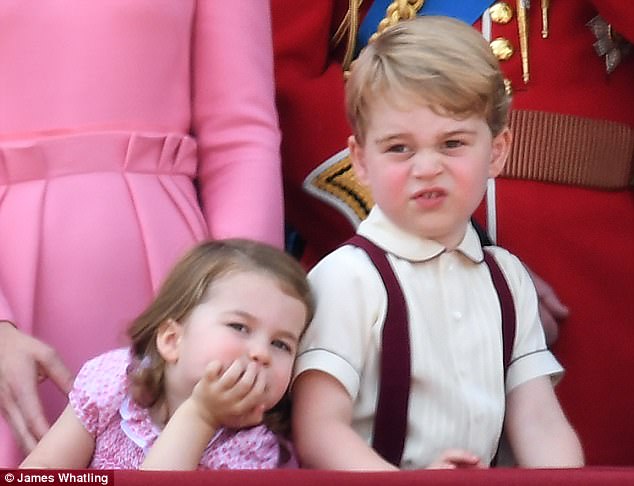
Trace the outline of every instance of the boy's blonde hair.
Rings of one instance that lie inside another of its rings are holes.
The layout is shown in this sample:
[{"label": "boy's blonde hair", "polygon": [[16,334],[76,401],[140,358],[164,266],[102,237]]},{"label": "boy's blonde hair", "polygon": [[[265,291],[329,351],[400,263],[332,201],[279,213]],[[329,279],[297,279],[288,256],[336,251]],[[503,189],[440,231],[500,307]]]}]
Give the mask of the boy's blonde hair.
[{"label": "boy's blonde hair", "polygon": [[170,319],[180,322],[200,303],[208,288],[217,280],[230,273],[247,271],[262,272],[273,277],[285,293],[300,300],[306,306],[306,317],[305,326],[309,323],[314,312],[314,304],[305,272],[301,266],[293,257],[274,247],[261,243],[237,239],[204,242],[198,245],[188,252],[176,265],[167,277],[154,300],[132,324],[128,331],[132,349],[132,360],[128,375],[131,393],[136,402],[145,407],[151,406],[164,396],[163,384],[165,364],[157,348],[156,341],[159,330],[164,323]]},{"label": "boy's blonde hair", "polygon": [[354,62],[346,86],[346,105],[348,118],[358,143],[364,145],[373,99],[383,99],[403,110],[416,105],[427,105],[438,114],[460,118],[482,114],[495,137],[507,125],[510,100],[499,65],[489,46],[480,33],[466,23],[451,18],[438,16],[423,16],[415,19],[403,21],[387,29],[364,49]]}]

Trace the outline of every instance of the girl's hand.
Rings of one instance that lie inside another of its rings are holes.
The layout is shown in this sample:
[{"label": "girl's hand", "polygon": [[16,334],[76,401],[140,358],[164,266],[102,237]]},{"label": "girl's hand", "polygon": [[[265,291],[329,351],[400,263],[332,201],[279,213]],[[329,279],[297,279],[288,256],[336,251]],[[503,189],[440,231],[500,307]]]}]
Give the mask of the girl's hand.
[{"label": "girl's hand", "polygon": [[215,429],[221,426],[232,428],[241,428],[261,424],[265,410],[265,394],[266,380],[261,365],[245,358],[234,361],[224,372],[220,362],[216,361],[209,363],[203,376],[194,388],[191,398],[196,405],[197,412],[202,420]]},{"label": "girl's hand", "polygon": [[459,449],[450,449],[443,451],[437,459],[428,466],[429,469],[446,469],[469,468],[486,468],[487,466],[482,464],[479,457],[467,451]]},{"label": "girl's hand", "polygon": [[258,363],[242,358],[235,361],[224,371],[221,362],[213,361],[208,364],[203,375],[195,386],[190,397],[178,406],[151,448],[141,466],[142,469],[195,469],[199,463],[206,447],[220,427],[241,428],[255,425],[261,423],[264,411],[265,373]]}]

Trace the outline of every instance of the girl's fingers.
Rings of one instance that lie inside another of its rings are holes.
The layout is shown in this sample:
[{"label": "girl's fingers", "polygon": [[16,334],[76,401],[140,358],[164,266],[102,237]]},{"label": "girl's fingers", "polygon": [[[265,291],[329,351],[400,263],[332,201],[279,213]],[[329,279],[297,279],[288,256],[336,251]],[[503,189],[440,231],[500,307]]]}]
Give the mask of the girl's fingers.
[{"label": "girl's fingers", "polygon": [[[266,380],[265,373],[260,366],[254,363],[255,367],[248,370],[243,378],[244,382],[241,381],[236,387],[240,389],[240,401],[239,406],[245,410],[248,410],[264,402],[266,387]],[[253,369],[253,374],[250,373]],[[248,374],[248,382],[247,379],[247,372]],[[244,387],[240,388],[242,384]]]},{"label": "girl's fingers", "polygon": [[214,381],[218,379],[222,374],[222,364],[218,361],[213,361],[207,364],[205,371],[204,376],[207,381]]},{"label": "girl's fingers", "polygon": [[226,392],[230,393],[230,396],[239,401],[243,399],[250,394],[256,382],[261,370],[261,366],[257,363],[253,361],[247,360],[246,364],[241,360],[241,364],[234,367],[237,359],[229,368],[222,377],[220,381]]},{"label": "girl's fingers", "polygon": [[219,381],[223,388],[228,389],[232,388],[240,381],[247,370],[249,363],[245,358],[241,358],[232,362],[226,370],[222,374]]},{"label": "girl's fingers", "polygon": [[208,401],[206,406],[213,406],[216,414],[225,426],[238,426],[255,425],[261,421],[266,408],[266,391],[267,385],[266,372],[259,363],[246,359],[237,359],[224,371],[219,363],[213,362],[208,365],[205,375],[208,382],[203,400]]},{"label": "girl's fingers", "polygon": [[266,374],[257,363],[254,362],[249,364],[242,377],[230,392],[235,400],[233,408],[236,414],[240,415],[245,414],[250,415],[253,411],[257,409],[256,414],[260,416],[264,412],[266,384]]},{"label": "girl's fingers", "polygon": [[266,374],[262,368],[259,368],[256,374],[255,380],[251,390],[252,395],[261,397],[265,395],[267,384]]}]

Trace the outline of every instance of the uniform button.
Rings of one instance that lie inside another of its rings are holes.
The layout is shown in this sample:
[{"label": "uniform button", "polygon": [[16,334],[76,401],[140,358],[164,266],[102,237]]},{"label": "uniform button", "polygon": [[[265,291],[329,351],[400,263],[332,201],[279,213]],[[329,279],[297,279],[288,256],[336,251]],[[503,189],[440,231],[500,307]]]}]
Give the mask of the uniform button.
[{"label": "uniform button", "polygon": [[497,2],[492,6],[490,7],[489,11],[492,21],[499,24],[506,24],[510,22],[513,16],[513,11],[510,5],[506,2],[500,1],[502,2]]},{"label": "uniform button", "polygon": [[497,38],[490,42],[490,46],[495,57],[500,61],[505,61],[511,58],[514,52],[514,49],[511,43],[508,39],[500,37],[501,38]]},{"label": "uniform button", "polygon": [[455,320],[460,320],[462,317],[462,313],[459,311],[454,311],[453,310],[452,315]]}]

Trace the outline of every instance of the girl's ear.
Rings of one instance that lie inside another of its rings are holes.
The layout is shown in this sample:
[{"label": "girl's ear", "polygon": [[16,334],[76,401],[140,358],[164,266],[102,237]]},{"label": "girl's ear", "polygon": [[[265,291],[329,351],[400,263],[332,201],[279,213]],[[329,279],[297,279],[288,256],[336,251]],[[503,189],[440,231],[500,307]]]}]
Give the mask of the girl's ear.
[{"label": "girl's ear", "polygon": [[510,153],[512,140],[512,134],[509,128],[505,127],[498,135],[493,138],[492,142],[491,161],[489,167],[489,178],[496,178],[502,171]]},{"label": "girl's ear", "polygon": [[368,174],[364,156],[364,148],[359,143],[354,135],[351,135],[348,139],[348,146],[350,153],[350,157],[356,178],[364,185],[368,185]]},{"label": "girl's ear", "polygon": [[180,342],[183,334],[183,326],[173,319],[170,318],[165,321],[159,328],[156,338],[156,345],[159,353],[166,363],[175,363],[179,357]]}]

